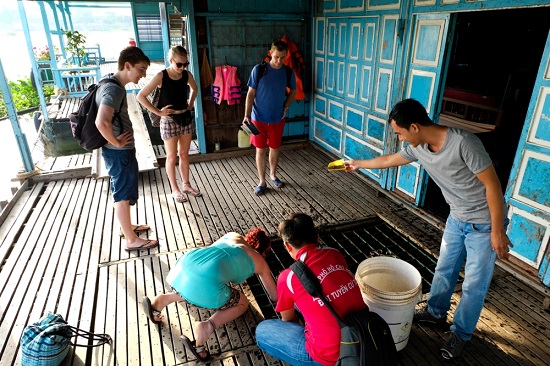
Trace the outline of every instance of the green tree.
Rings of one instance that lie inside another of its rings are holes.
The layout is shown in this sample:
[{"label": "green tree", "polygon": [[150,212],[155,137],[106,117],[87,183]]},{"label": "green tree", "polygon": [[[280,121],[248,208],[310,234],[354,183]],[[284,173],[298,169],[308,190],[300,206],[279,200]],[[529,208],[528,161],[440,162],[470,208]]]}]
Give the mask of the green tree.
[{"label": "green tree", "polygon": [[[34,88],[29,77],[24,78],[16,81],[9,81],[9,87],[11,91],[14,104],[17,110],[20,111],[41,105],[38,93]],[[0,118],[7,116],[7,110],[2,93],[0,91]],[[46,100],[54,93],[53,86],[47,85],[43,87],[43,89]]]}]

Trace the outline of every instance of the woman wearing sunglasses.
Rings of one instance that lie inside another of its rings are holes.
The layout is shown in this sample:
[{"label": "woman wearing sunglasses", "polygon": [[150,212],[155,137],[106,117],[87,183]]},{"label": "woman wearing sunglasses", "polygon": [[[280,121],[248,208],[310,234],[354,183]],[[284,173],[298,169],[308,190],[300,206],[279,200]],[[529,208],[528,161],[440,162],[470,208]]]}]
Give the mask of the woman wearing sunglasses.
[{"label": "woman wearing sunglasses", "polygon": [[[168,56],[170,66],[155,75],[147,85],[139,92],[137,99],[145,108],[161,117],[160,127],[161,137],[165,144],[167,157],[165,166],[171,187],[172,196],[178,202],[182,203],[187,201],[184,192],[197,197],[202,195],[199,190],[192,187],[189,177],[189,150],[195,127],[192,111],[198,90],[193,75],[185,69],[189,64],[187,51],[181,46],[176,46],[169,49]],[[161,90],[158,106],[153,106],[147,97],[158,86]],[[179,167],[184,189],[180,190],[176,176],[176,161],[179,156]]]}]

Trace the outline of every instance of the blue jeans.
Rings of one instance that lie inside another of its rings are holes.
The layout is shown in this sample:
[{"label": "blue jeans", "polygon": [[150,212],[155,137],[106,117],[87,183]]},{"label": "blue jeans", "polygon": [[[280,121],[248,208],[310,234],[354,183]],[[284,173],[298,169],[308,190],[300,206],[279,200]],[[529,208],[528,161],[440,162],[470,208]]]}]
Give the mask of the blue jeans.
[{"label": "blue jeans", "polygon": [[[475,330],[492,277],[497,254],[491,247],[491,224],[473,224],[457,220],[449,216],[447,220],[441,246],[440,253],[427,303],[429,311],[436,317],[444,317],[450,308],[450,300],[457,282],[464,260],[466,260],[464,281],[462,287],[462,296],[459,304],[455,311],[453,325],[449,328],[463,340],[469,340]],[[507,227],[508,219],[505,224]]]},{"label": "blue jeans", "polygon": [[279,319],[270,319],[260,322],[256,329],[256,341],[259,348],[276,358],[296,366],[306,365],[315,366],[322,366],[321,364],[313,360],[307,351],[305,345],[306,339],[305,337],[304,326],[294,322],[283,321]]}]

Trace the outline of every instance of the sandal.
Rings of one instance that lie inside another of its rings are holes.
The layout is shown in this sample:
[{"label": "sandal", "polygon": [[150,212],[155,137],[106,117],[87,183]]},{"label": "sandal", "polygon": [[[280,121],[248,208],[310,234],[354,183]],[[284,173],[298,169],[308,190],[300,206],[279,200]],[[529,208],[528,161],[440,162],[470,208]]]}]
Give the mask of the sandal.
[{"label": "sandal", "polygon": [[188,182],[186,183],[184,183],[184,187],[188,185],[189,189],[184,189],[183,192],[191,195],[195,197],[199,197],[202,196],[202,193],[198,190],[192,187],[190,183]]},{"label": "sandal", "polygon": [[136,251],[154,248],[155,247],[159,245],[158,240],[147,240],[139,246],[135,247],[129,247],[127,246],[124,248],[126,252],[132,251]]},{"label": "sandal", "polygon": [[284,184],[280,179],[276,177],[277,178],[271,179],[271,181],[276,188],[281,188],[285,185]]},{"label": "sandal", "polygon": [[[143,308],[145,311],[148,318],[152,323],[157,324],[162,323],[163,316],[160,311],[154,310],[152,307],[151,301],[148,297],[144,297],[142,302]],[[155,317],[157,318],[161,317],[161,320],[156,320]]]},{"label": "sandal", "polygon": [[[141,232],[145,232],[151,230],[150,226],[145,224],[141,225],[140,223],[133,228],[134,233],[136,233],[136,235]],[[119,233],[120,237],[125,237],[124,233],[121,228]]]},{"label": "sandal", "polygon": [[180,193],[176,193],[178,194],[172,194],[172,196],[176,202],[180,203],[184,203],[187,202],[187,198]]},{"label": "sandal", "polygon": [[[208,360],[211,357],[207,346],[206,345],[196,346],[196,342],[195,341],[191,341],[187,336],[181,334],[181,338],[185,347],[195,356],[197,360],[204,361]],[[200,356],[201,352],[205,356]]]},{"label": "sandal", "polygon": [[258,196],[263,194],[267,189],[267,186],[265,185],[260,185],[254,188],[254,194]]}]

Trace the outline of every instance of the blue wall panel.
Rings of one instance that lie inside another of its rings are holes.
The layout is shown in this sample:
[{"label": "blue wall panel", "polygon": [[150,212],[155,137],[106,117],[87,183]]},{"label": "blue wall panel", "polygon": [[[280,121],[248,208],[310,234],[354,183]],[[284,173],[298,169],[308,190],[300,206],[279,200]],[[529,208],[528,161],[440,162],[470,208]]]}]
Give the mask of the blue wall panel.
[{"label": "blue wall panel", "polygon": [[379,141],[383,144],[384,140],[385,130],[385,124],[378,120],[379,119],[370,118],[370,116],[367,120],[367,136],[368,136]]},{"label": "blue wall panel", "polygon": [[329,101],[329,119],[333,120],[333,121],[341,124],[343,120],[343,106],[340,104],[334,103]]},{"label": "blue wall panel", "polygon": [[346,117],[345,121],[347,126],[352,128],[356,130],[360,133],[363,131],[364,117],[364,113],[347,107],[346,112]]},{"label": "blue wall panel", "polygon": [[315,95],[314,98],[314,112],[324,117],[326,117],[327,107],[326,103],[327,103],[325,98],[317,95]]},{"label": "blue wall panel", "polygon": [[383,69],[379,69],[378,85],[376,99],[376,109],[384,112],[388,110],[388,98],[390,91],[391,86],[390,83],[390,73]]},{"label": "blue wall panel", "polygon": [[433,88],[434,82],[433,77],[435,77],[435,73],[433,76],[427,75],[412,74],[411,77],[410,98],[416,99],[424,106],[429,106],[431,101],[431,96],[433,93]]},{"label": "blue wall panel", "polygon": [[384,60],[389,62],[393,62],[393,58],[395,46],[395,35],[394,31],[396,28],[397,23],[397,19],[391,18],[387,18],[384,20],[383,31],[383,39],[381,43],[381,47],[382,47],[380,56],[381,60]]},{"label": "blue wall panel", "polygon": [[546,206],[550,208],[550,193],[548,181],[540,178],[545,177],[550,177],[550,162],[530,157],[527,161],[524,174],[521,178],[521,185],[518,194],[523,197],[542,205]]},{"label": "blue wall panel", "polygon": [[541,118],[539,119],[538,124],[537,130],[535,134],[535,138],[546,141],[550,141],[550,94],[546,94],[545,98],[543,103],[541,100],[542,105],[542,109],[540,113]]},{"label": "blue wall panel", "polygon": [[[421,45],[435,45],[439,43],[440,31],[440,25],[424,25],[421,27],[419,27],[418,44]],[[432,61],[436,60],[438,48],[434,47],[418,47],[416,50],[416,60]]]},{"label": "blue wall panel", "polygon": [[407,193],[413,197],[416,191],[416,186],[418,171],[418,166],[414,164],[408,164],[402,166],[399,168],[400,172],[399,177],[398,175],[397,185],[399,189]]},{"label": "blue wall panel", "polygon": [[314,137],[321,143],[329,147],[339,153],[341,149],[340,142],[341,144],[341,130],[334,127],[315,117],[315,124]]},{"label": "blue wall panel", "polygon": [[391,5],[398,5],[400,1],[401,0],[368,0],[368,3],[367,8],[371,7],[375,7]]},{"label": "blue wall panel", "polygon": [[[370,147],[362,141],[354,138],[349,135],[345,135],[344,140],[344,156],[348,157],[352,159],[370,159],[375,158],[380,156],[382,154],[380,152]],[[379,177],[380,174],[380,169],[371,169],[372,173]]]},{"label": "blue wall panel", "polygon": [[525,217],[518,215],[512,215],[509,226],[508,231],[524,234],[519,236],[521,236],[521,246],[514,246],[514,251],[526,258],[534,262],[536,261],[542,238],[531,235],[531,233],[544,233],[546,229],[543,225],[529,220]]}]

